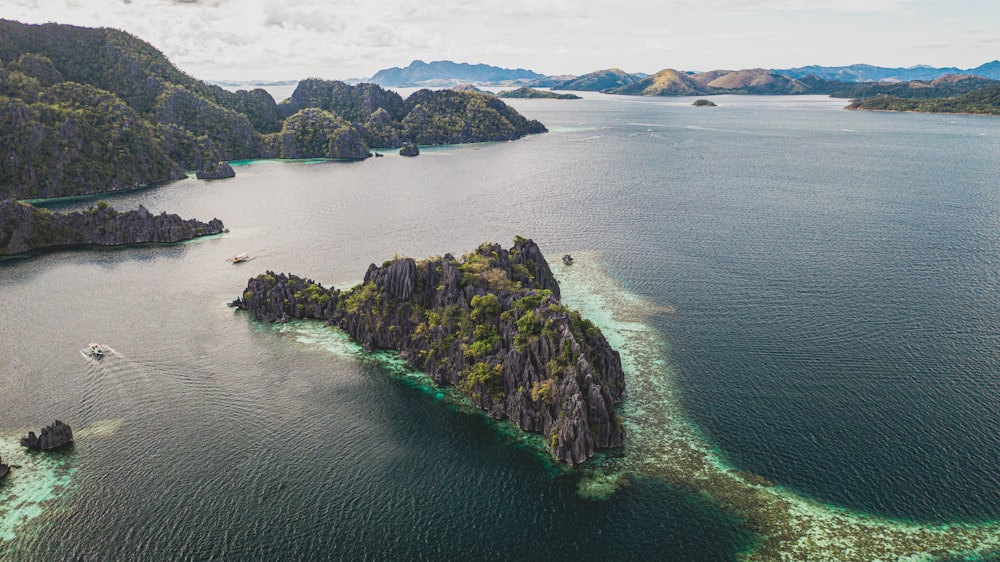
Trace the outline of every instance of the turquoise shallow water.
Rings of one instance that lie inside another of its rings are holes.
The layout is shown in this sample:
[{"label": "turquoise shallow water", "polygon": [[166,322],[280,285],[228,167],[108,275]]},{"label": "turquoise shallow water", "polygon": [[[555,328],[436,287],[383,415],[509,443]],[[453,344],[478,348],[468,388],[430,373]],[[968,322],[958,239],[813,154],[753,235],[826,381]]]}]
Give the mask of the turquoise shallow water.
[{"label": "turquoise shallow water", "polygon": [[[300,558],[591,558],[728,559],[753,541],[729,513],[655,478],[638,477],[604,502],[579,497],[577,474],[562,475],[487,423],[388,376],[379,365],[258,324],[224,307],[254,274],[267,269],[294,272],[340,286],[358,281],[370,261],[467,251],[482,241],[531,236],[550,254],[590,251],[625,288],[660,307],[647,321],[668,344],[661,358],[675,369],[684,410],[731,464],[823,501],[885,515],[927,521],[996,519],[1000,514],[998,403],[1000,364],[998,130],[992,118],[840,112],[840,101],[817,98],[722,97],[719,108],[691,108],[688,101],[595,97],[579,101],[518,100],[518,110],[545,123],[553,132],[508,143],[436,149],[412,160],[391,156],[361,163],[247,163],[235,179],[211,183],[189,180],[108,200],[116,206],[224,219],[230,234],[171,247],[60,253],[0,265],[0,376],[4,434],[62,419],[80,427],[117,420],[102,436],[81,440],[71,454],[72,482],[6,545],[19,559]],[[120,355],[95,367],[77,353],[93,339],[112,346]],[[257,259],[234,267],[224,259],[242,251]]]}]

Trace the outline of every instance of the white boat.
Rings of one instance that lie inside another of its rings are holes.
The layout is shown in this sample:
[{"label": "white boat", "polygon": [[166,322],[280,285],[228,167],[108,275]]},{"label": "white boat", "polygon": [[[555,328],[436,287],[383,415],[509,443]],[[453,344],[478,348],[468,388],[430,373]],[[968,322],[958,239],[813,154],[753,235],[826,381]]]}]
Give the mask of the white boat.
[{"label": "white boat", "polygon": [[234,264],[243,262],[248,261],[253,258],[247,253],[242,253],[234,256],[229,260]]}]

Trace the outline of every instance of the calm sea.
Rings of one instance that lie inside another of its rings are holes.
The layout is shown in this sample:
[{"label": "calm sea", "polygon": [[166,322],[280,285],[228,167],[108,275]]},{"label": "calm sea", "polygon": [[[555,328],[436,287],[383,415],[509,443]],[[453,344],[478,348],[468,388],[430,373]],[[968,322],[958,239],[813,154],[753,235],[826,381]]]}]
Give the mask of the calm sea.
[{"label": "calm sea", "polygon": [[[533,238],[551,256],[592,250],[626,289],[664,307],[651,322],[669,344],[687,413],[734,465],[826,503],[920,522],[1000,519],[1000,122],[992,117],[842,112],[843,101],[814,97],[717,97],[717,108],[692,108],[691,100],[591,96],[579,101],[514,100],[514,106],[552,131],[515,142],[427,149],[415,160],[391,155],[358,163],[260,161],[237,166],[237,178],[215,182],[187,180],[140,192],[103,198],[115,206],[223,220],[231,233],[174,246],[63,252],[0,264],[0,455],[14,455],[17,433],[61,419],[84,431],[71,451],[29,469],[48,475],[0,509],[0,522],[17,535],[0,544],[17,560],[312,559],[725,560],[753,542],[736,518],[664,482],[638,477],[604,502],[579,497],[576,473],[562,474],[479,416],[469,415],[387,375],[378,363],[314,337],[261,325],[226,306],[259,271],[288,271],[342,287],[359,281],[370,261],[466,252],[485,240],[510,244],[515,234]],[[87,361],[78,351],[94,340],[116,351],[100,362]],[[96,198],[50,204],[59,211],[87,206]],[[243,251],[256,259],[236,266],[225,260]]]}]

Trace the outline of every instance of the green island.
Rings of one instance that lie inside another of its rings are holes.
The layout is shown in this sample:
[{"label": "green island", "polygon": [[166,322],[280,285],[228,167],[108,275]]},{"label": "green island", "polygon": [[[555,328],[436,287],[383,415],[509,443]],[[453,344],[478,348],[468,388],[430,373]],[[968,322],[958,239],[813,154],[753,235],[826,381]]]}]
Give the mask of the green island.
[{"label": "green island", "polygon": [[874,97],[853,102],[846,108],[854,110],[897,111],[939,113],[957,113],[987,115],[1000,115],[1000,85],[992,85],[962,94],[954,96],[923,99],[905,98],[887,95]]},{"label": "green island", "polygon": [[450,254],[418,261],[402,257],[369,267],[363,283],[343,292],[297,276],[267,272],[250,279],[244,292],[231,304],[263,321],[282,323],[294,319],[315,319],[340,327],[367,350],[394,349],[414,368],[425,372],[436,384],[453,386],[493,419],[510,420],[525,431],[543,434],[551,456],[570,465],[581,464],[600,450],[622,447],[626,433],[617,410],[626,390],[620,357],[593,323],[560,303],[560,288],[536,243],[518,237],[510,249],[486,242],[458,260]]},{"label": "green island", "polygon": [[540,121],[529,120],[492,95],[477,92],[421,90],[406,98],[374,84],[351,84],[317,79],[302,80],[290,98],[278,104],[264,89],[229,91],[183,74],[155,47],[121,30],[53,24],[31,25],[0,19],[0,144],[7,150],[0,162],[0,198],[35,199],[118,191],[187,177],[186,170],[205,170],[208,177],[219,177],[212,170],[219,162],[265,158],[365,159],[373,148],[399,148],[406,144],[427,145],[509,140],[547,131]]}]

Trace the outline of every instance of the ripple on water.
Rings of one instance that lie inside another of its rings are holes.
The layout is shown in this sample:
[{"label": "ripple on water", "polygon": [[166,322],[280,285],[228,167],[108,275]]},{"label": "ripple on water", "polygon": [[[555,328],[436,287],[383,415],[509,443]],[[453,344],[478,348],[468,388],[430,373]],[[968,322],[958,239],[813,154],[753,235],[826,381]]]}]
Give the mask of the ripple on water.
[{"label": "ripple on water", "polygon": [[564,302],[595,322],[621,354],[629,391],[621,411],[630,431],[623,455],[608,455],[585,469],[591,474],[580,486],[580,492],[595,498],[612,492],[633,473],[662,479],[699,494],[741,517],[762,538],[744,557],[749,560],[924,560],[947,556],[982,557],[1000,554],[1000,524],[991,521],[978,524],[924,524],[875,516],[825,504],[782,487],[734,467],[683,412],[675,385],[676,375],[669,363],[669,346],[650,324],[651,315],[670,311],[656,308],[639,296],[628,292],[604,270],[599,253],[577,253],[575,266],[556,268]]},{"label": "ripple on water", "polygon": [[[651,324],[652,315],[673,313],[670,307],[658,306],[626,290],[604,269],[599,253],[575,252],[576,264],[555,269],[562,288],[563,300],[597,324],[613,346],[620,351],[629,390],[621,410],[629,435],[624,449],[599,455],[582,467],[571,469],[548,462],[551,471],[582,474],[577,491],[580,496],[597,501],[607,500],[632,477],[658,479],[702,497],[742,519],[760,538],[743,556],[746,560],[927,560],[945,556],[983,557],[1000,553],[1000,526],[995,521],[978,524],[949,524],[919,523],[876,516],[826,504],[802,495],[735,467],[684,413],[675,386],[676,375],[669,361],[669,345]],[[389,376],[452,408],[475,415],[483,415],[452,387],[436,387],[425,374],[412,370],[396,353],[380,352],[367,354],[342,331],[309,321],[274,326],[275,331],[293,335],[299,343],[335,354],[378,363]],[[522,432],[507,421],[493,425],[509,444],[530,448],[541,460],[549,457],[542,438]]]},{"label": "ripple on water", "polygon": [[[27,434],[25,430],[17,433],[0,436],[0,455],[5,463],[13,467],[10,473],[0,485],[0,554],[11,554],[31,544],[33,536],[22,536],[27,525],[44,514],[67,507],[59,501],[72,487],[74,475],[77,471],[75,444],[61,450],[49,453],[41,453],[28,451],[20,445],[20,436]],[[122,423],[119,418],[98,421],[75,431],[74,438],[77,443],[112,435]]]}]

